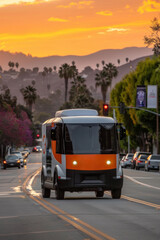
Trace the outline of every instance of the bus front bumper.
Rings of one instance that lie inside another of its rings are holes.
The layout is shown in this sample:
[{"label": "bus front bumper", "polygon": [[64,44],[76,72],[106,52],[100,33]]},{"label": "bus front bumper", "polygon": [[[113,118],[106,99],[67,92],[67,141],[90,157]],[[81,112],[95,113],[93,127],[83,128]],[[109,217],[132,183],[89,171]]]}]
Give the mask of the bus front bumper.
[{"label": "bus front bumper", "polygon": [[123,185],[123,176],[121,177],[116,177],[116,169],[112,169],[114,170],[94,171],[83,171],[67,170],[67,178],[65,179],[58,179],[58,183],[59,187],[65,191],[97,191],[97,189],[103,190],[104,191],[106,190],[121,189]]}]

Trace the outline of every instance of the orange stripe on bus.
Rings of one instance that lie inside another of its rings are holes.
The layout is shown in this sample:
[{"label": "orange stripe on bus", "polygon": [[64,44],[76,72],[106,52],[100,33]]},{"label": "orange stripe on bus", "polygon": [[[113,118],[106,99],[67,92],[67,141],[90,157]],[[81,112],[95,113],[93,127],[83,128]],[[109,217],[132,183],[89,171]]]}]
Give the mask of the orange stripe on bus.
[{"label": "orange stripe on bus", "polygon": [[[104,170],[115,169],[116,167],[116,154],[81,154],[77,155],[66,155],[66,169],[77,170]],[[110,166],[109,164],[108,166],[106,163],[109,159],[111,162]],[[77,165],[72,164],[75,160],[77,163]]]},{"label": "orange stripe on bus", "polygon": [[61,164],[62,162],[62,155],[61,154],[57,154],[56,151],[56,141],[51,141],[51,143],[52,151],[53,155],[57,161]]}]

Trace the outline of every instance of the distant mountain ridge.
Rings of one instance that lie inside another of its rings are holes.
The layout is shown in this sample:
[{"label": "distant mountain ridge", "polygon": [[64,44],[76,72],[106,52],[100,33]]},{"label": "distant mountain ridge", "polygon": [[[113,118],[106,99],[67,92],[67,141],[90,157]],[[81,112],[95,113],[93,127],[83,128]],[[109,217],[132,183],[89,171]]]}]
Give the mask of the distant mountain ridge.
[{"label": "distant mountain ridge", "polygon": [[131,61],[138,58],[148,56],[153,54],[152,49],[144,47],[126,47],[128,48],[118,49],[105,49],[88,55],[82,56],[71,55],[63,56],[59,56],[37,57],[33,57],[30,55],[26,55],[22,53],[12,53],[5,51],[0,51],[0,66],[4,69],[2,70],[6,70],[10,67],[8,67],[8,63],[9,61],[18,62],[19,64],[19,68],[23,67],[27,69],[33,69],[34,67],[38,67],[41,72],[45,66],[47,67],[51,67],[55,66],[58,68],[64,63],[66,63],[71,64],[73,60],[74,61],[80,72],[81,71],[87,66],[89,66],[95,70],[97,62],[100,66],[103,59],[106,63],[110,62],[118,66],[117,60],[120,59],[120,64],[118,65],[122,65],[126,63],[126,58],[128,58],[130,62]]}]

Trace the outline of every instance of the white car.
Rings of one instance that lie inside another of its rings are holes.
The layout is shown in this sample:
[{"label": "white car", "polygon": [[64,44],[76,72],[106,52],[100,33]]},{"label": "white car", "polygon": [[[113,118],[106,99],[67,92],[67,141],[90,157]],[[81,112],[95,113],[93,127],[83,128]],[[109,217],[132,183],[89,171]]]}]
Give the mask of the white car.
[{"label": "white car", "polygon": [[153,154],[149,156],[145,162],[145,171],[148,171],[152,169],[153,170],[159,170],[160,168],[160,155],[154,154]]},{"label": "white car", "polygon": [[131,167],[131,161],[133,157],[134,153],[127,153],[127,154],[124,158],[121,164],[121,165],[123,168],[130,167]]}]

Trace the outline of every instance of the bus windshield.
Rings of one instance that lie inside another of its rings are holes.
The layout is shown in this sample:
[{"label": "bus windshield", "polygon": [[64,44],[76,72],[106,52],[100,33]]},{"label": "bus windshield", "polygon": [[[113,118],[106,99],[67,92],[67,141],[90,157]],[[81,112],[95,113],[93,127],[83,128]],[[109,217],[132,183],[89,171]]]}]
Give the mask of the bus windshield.
[{"label": "bus windshield", "polygon": [[65,147],[64,152],[65,150],[65,154],[102,154],[113,153],[117,153],[117,146],[118,148],[117,139],[118,139],[115,124],[65,124],[64,128],[65,142],[64,140]]}]

